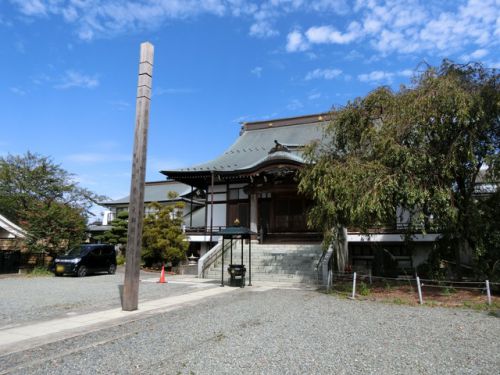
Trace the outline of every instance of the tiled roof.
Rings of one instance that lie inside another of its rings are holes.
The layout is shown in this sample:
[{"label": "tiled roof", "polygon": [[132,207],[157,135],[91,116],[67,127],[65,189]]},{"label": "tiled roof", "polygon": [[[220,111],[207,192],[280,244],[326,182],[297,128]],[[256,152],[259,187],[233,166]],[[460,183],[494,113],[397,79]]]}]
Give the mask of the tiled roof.
[{"label": "tiled roof", "polygon": [[[146,182],[145,186],[144,197],[144,202],[163,202],[168,201],[173,199],[168,198],[168,192],[172,191],[177,193],[179,197],[181,197],[191,192],[191,187],[185,184],[179,182],[173,181],[157,181],[155,182]],[[129,204],[129,196],[125,196],[125,197],[115,200],[104,202],[101,204],[106,205],[112,205]]]},{"label": "tiled roof", "polygon": [[[230,172],[237,172],[279,157],[297,162],[302,162],[301,153],[301,147],[321,138],[324,127],[328,123],[327,114],[320,114],[290,119],[272,120],[265,122],[246,123],[243,127],[243,132],[232,146],[221,155],[213,160],[186,168],[160,172],[168,175],[170,171],[174,173],[207,172],[211,171]],[[285,146],[290,146],[290,152],[278,152],[273,156],[269,152],[275,145],[275,141]]]}]

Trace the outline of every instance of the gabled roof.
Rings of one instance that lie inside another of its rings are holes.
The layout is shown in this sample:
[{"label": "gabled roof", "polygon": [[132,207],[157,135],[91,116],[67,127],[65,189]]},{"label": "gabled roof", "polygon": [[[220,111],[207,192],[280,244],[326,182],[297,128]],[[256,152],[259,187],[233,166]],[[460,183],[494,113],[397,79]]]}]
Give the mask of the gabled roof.
[{"label": "gabled roof", "polygon": [[[293,164],[300,164],[304,162],[301,156],[304,146],[316,140],[321,140],[324,128],[331,118],[329,113],[321,113],[312,115],[290,118],[244,123],[242,128],[242,132],[234,144],[221,155],[213,160],[190,167],[173,170],[160,171],[170,178],[178,179],[182,176],[187,177],[188,175],[201,177],[209,175],[213,171],[220,174],[229,173],[239,173],[269,162],[289,162]],[[277,143],[284,146],[288,151],[282,151],[272,152]]]},{"label": "gabled roof", "polygon": [[[163,202],[177,200],[179,199],[172,199],[168,197],[168,192],[172,191],[173,192],[177,193],[180,198],[190,193],[191,193],[191,187],[185,184],[176,181],[169,180],[165,181],[154,181],[145,183],[144,202],[148,203],[153,202]],[[128,205],[130,200],[129,196],[125,196],[125,197],[115,200],[103,202],[101,204],[106,206],[123,205]]]},{"label": "gabled roof", "polygon": [[5,230],[14,237],[22,238],[26,238],[27,232],[23,229],[9,220],[5,217],[1,215],[0,216],[0,228],[2,228]]}]

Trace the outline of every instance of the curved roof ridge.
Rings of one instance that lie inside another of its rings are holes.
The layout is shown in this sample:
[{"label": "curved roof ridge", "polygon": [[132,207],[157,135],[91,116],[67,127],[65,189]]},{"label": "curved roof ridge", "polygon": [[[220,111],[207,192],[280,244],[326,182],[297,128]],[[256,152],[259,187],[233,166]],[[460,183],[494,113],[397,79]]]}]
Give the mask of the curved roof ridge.
[{"label": "curved roof ridge", "polygon": [[[245,131],[237,138],[233,144],[220,155],[212,160],[189,167],[172,170],[163,170],[162,173],[168,176],[181,173],[206,173],[211,171],[224,172],[243,170],[265,159],[270,151],[275,145],[274,140],[277,140],[281,144],[293,149],[295,153],[302,147],[314,141],[322,138],[323,129],[327,123],[327,120],[320,121],[316,118],[314,122],[300,123],[288,126],[274,127],[258,129],[250,131]],[[300,161],[293,157],[286,159],[296,162]]]}]

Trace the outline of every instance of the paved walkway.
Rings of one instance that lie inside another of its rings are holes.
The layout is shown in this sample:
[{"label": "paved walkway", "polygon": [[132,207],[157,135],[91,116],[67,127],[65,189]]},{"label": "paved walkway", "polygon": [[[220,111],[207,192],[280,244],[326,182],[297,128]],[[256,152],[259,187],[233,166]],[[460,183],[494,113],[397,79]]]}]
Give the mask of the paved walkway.
[{"label": "paved walkway", "polygon": [[[135,320],[145,315],[168,311],[181,307],[188,304],[193,304],[203,299],[240,290],[240,288],[216,287],[212,284],[207,284],[205,280],[183,278],[167,282],[173,284],[191,284],[204,289],[191,293],[142,302],[139,301],[139,309],[131,312],[124,311],[120,308],[111,309],[85,314],[71,316],[42,322],[4,329],[0,329],[0,354],[6,354],[67,338],[119,324],[129,320]],[[158,278],[140,280],[144,282],[156,282]]]}]

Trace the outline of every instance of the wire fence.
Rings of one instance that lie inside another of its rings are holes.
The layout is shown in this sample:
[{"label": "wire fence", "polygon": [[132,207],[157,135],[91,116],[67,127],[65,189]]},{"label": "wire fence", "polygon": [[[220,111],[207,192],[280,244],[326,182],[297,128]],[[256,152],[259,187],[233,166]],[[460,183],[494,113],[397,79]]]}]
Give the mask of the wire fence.
[{"label": "wire fence", "polygon": [[341,294],[351,299],[360,298],[364,299],[387,300],[392,298],[393,302],[410,303],[453,306],[461,306],[477,308],[492,307],[500,308],[500,298],[494,294],[500,294],[500,283],[486,281],[463,281],[428,279],[420,279],[418,275],[412,276],[387,277],[375,276],[369,273],[358,273],[334,272],[330,271],[327,284],[327,290]]}]

